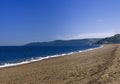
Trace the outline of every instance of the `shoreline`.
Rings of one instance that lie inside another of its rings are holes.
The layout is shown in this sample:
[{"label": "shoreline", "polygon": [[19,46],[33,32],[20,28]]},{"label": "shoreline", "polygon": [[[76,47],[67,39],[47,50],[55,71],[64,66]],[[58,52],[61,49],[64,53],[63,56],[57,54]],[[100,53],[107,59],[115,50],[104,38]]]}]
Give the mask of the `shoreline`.
[{"label": "shoreline", "polygon": [[27,64],[40,61],[52,58],[56,58],[64,56],[72,55],[75,54],[89,51],[101,48],[105,47],[103,46],[105,45],[101,45],[101,46],[93,48],[85,49],[86,50],[81,50],[73,52],[65,53],[57,55],[53,55],[44,57],[38,57],[34,59],[35,58],[32,58],[29,60],[24,61],[16,63],[6,63],[2,65],[0,65],[0,69],[3,68],[11,67],[16,66]]},{"label": "shoreline", "polygon": [[97,49],[92,50],[85,52],[80,53],[72,54],[68,56],[56,57],[57,58],[48,59],[31,63],[23,64],[18,66],[2,68],[0,70],[0,84],[40,84],[80,84],[119,84],[120,82],[120,78],[119,74],[120,70],[120,48],[120,44],[111,44],[109,45],[104,45],[104,47]]}]

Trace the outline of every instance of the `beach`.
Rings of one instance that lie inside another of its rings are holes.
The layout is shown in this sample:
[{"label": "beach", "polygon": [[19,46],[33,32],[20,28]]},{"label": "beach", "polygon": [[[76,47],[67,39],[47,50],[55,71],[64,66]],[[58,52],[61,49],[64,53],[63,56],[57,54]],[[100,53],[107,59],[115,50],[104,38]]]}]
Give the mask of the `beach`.
[{"label": "beach", "polygon": [[104,45],[104,47],[97,49],[92,50],[84,52],[77,53],[69,55],[58,57],[53,58],[45,59],[41,61],[34,62],[26,64],[15,66],[3,68],[0,68],[0,84],[119,84],[120,82],[120,45],[118,44],[111,44],[107,45]]}]

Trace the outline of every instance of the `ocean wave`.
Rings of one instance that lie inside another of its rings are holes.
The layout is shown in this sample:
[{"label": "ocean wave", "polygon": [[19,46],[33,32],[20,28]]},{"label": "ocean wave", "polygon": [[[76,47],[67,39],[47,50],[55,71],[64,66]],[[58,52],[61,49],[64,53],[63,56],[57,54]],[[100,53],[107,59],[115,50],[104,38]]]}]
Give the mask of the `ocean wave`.
[{"label": "ocean wave", "polygon": [[2,68],[14,66],[25,64],[39,61],[46,59],[58,57],[70,55],[77,53],[79,53],[89,51],[100,48],[104,47],[103,44],[102,46],[94,48],[87,49],[85,50],[81,50],[76,52],[64,53],[62,54],[49,56],[43,57],[32,58],[28,60],[22,62],[16,63],[6,63],[2,65],[0,65],[0,68]]}]

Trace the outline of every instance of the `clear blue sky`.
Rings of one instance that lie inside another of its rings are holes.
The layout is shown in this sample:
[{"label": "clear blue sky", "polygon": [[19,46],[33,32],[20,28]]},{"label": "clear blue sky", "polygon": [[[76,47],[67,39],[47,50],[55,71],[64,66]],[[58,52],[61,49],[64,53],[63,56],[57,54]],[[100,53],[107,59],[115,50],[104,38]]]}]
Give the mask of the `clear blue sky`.
[{"label": "clear blue sky", "polygon": [[103,37],[111,35],[115,33],[119,33],[120,31],[120,0],[0,0],[0,45],[20,45],[25,44],[30,42],[43,41],[48,41],[58,39],[67,39],[80,38],[99,37]]}]

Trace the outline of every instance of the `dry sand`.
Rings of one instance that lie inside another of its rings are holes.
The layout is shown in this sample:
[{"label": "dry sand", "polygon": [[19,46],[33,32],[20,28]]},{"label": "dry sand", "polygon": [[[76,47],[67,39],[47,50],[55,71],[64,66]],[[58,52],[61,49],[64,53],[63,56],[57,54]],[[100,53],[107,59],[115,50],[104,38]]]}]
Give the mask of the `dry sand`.
[{"label": "dry sand", "polygon": [[97,49],[90,51],[79,53],[67,56],[55,58],[44,60],[37,62],[26,64],[13,67],[4,68],[0,69],[0,84],[120,84],[120,45],[118,44],[114,45],[106,45],[105,47],[98,49]]}]

